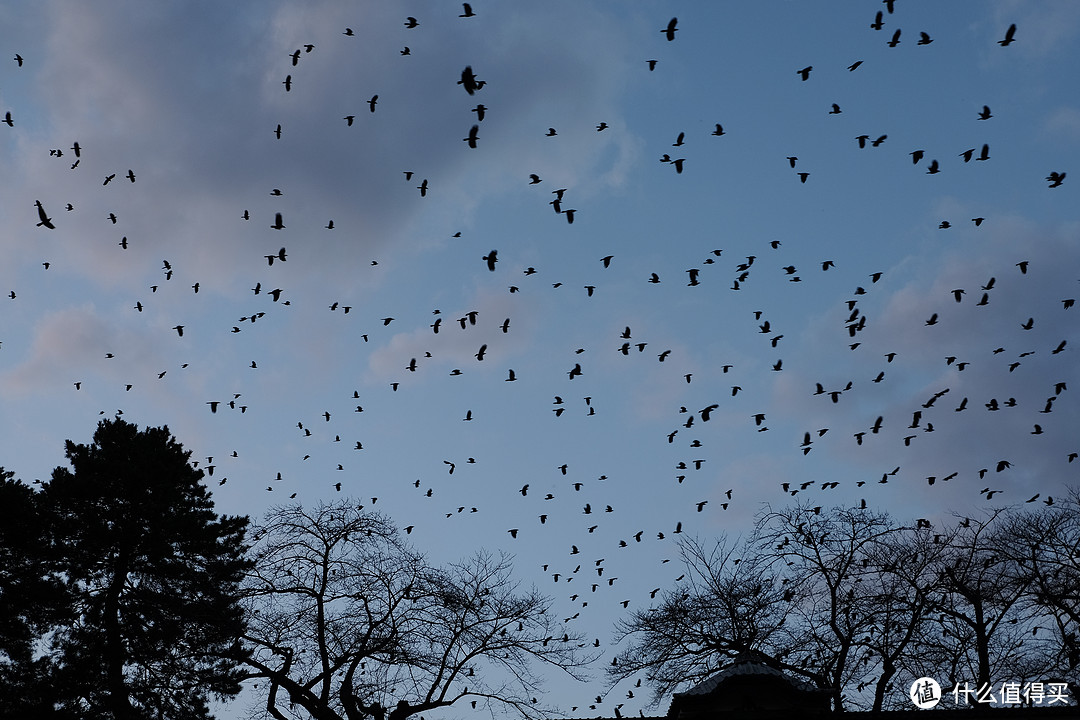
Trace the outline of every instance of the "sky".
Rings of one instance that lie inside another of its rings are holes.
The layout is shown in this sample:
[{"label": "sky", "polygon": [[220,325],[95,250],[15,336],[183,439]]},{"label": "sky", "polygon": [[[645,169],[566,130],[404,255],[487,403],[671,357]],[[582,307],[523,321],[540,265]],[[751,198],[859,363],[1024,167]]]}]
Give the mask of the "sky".
[{"label": "sky", "polygon": [[[483,548],[513,553],[518,579],[551,595],[554,610],[604,648],[590,684],[551,677],[549,700],[571,717],[666,712],[603,681],[615,622],[682,574],[674,529],[706,539],[747,532],[762,509],[806,501],[828,507],[865,502],[907,523],[1065,494],[1080,474],[1077,359],[1080,280],[1080,99],[1080,6],[1070,0],[984,0],[872,2],[472,2],[473,17],[449,2],[56,2],[0,3],[0,125],[0,465],[30,483],[64,463],[64,441],[89,442],[98,419],[118,415],[141,426],[167,425],[205,471],[219,512],[259,517],[277,503],[353,500],[388,515],[435,562],[453,561]],[[483,84],[470,95],[460,81],[467,66]]]}]

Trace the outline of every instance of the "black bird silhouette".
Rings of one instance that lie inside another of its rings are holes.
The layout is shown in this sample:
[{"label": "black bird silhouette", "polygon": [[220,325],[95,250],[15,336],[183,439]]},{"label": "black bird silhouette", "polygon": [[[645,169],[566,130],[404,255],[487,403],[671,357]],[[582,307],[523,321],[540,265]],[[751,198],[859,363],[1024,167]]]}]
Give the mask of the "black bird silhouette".
[{"label": "black bird silhouette", "polygon": [[[269,227],[273,229],[284,229],[282,213],[275,213],[275,223]],[[270,263],[272,265],[272,259]]]},{"label": "black bird silhouette", "polygon": [[39,221],[36,226],[51,229],[56,229],[52,221],[48,216],[41,202],[36,200],[35,205],[38,211]]},{"label": "black bird silhouette", "polygon": [[1066,176],[1065,172],[1052,171],[1045,179],[1050,183],[1049,188],[1055,188],[1061,186]]},{"label": "black bird silhouette", "polygon": [[286,76],[286,79],[282,83],[285,87],[286,92],[291,91],[291,85],[292,81],[291,78],[291,74]]},{"label": "black bird silhouette", "polygon": [[920,38],[918,42],[917,40],[917,45],[927,45],[932,42],[932,38],[925,32],[920,32]]},{"label": "black bird silhouette", "polygon": [[667,41],[673,41],[675,37],[675,33],[677,30],[676,23],[677,25],[677,17],[673,17],[668,23],[665,29],[660,31],[665,34]]},{"label": "black bird silhouette", "polygon": [[808,80],[809,75],[813,68],[813,66],[808,66],[804,68],[797,71],[803,81]]},{"label": "black bird silhouette", "polygon": [[468,137],[464,138],[463,141],[467,142],[470,148],[476,149],[477,145],[478,125],[473,125],[470,129]]},{"label": "black bird silhouette", "polygon": [[456,83],[463,86],[466,91],[471,97],[477,90],[481,89],[484,83],[476,78],[471,66],[466,66],[461,75],[461,79]]},{"label": "black bird silhouette", "polygon": [[895,47],[900,43],[901,30],[897,29],[887,44],[890,47]]},{"label": "black bird silhouette", "polygon": [[472,9],[470,3],[463,3],[463,13],[459,17],[463,18],[474,17],[476,16]]},{"label": "black bird silhouette", "polygon": [[407,18],[404,24],[406,28],[416,28],[419,24],[416,18],[411,16]]},{"label": "black bird silhouette", "polygon": [[1003,40],[998,41],[998,44],[1004,47],[1009,45],[1015,40],[1016,24],[1014,23],[1008,27]]},{"label": "black bird silhouette", "polygon": [[486,262],[489,271],[494,271],[497,260],[497,250],[493,250],[487,255],[483,256],[482,260]]},{"label": "black bird silhouette", "polygon": [[981,112],[979,113],[978,118],[980,120],[986,120],[991,118],[992,116],[990,108],[986,105],[984,105]]},{"label": "black bird silhouette", "polygon": [[375,108],[378,100],[378,94],[371,96],[368,102],[371,114],[375,112]]}]

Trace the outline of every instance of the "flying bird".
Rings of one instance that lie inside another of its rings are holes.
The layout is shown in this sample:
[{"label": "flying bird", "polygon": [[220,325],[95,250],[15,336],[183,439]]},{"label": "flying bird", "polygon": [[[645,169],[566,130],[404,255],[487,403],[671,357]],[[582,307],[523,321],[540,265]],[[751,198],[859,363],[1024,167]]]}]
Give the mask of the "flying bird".
[{"label": "flying bird", "polygon": [[470,148],[474,149],[477,147],[478,125],[473,125],[470,129],[468,137],[464,138],[463,141],[467,142]]},{"label": "flying bird", "polygon": [[482,88],[484,82],[477,79],[470,65],[466,66],[461,74],[461,79],[456,83],[463,86],[467,93],[471,96],[478,90]]},{"label": "flying bird", "polygon": [[1004,47],[1009,45],[1015,40],[1016,24],[1012,23],[1008,28],[1005,34],[1004,39],[998,41],[998,44]]},{"label": "flying bird", "polygon": [[35,205],[38,211],[39,221],[36,226],[51,229],[55,229],[55,225],[53,223],[51,218],[49,218],[41,202],[36,200]]},{"label": "flying bird", "polygon": [[676,25],[677,23],[677,18],[673,17],[668,23],[666,27],[661,31],[669,42],[674,40],[677,29]]}]

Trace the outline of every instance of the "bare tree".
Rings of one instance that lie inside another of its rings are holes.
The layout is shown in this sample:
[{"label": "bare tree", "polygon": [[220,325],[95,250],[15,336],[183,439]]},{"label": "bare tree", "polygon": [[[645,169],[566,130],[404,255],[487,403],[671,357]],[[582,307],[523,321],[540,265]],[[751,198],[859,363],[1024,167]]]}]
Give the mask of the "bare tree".
[{"label": "bare tree", "polygon": [[1007,520],[1006,530],[999,535],[996,550],[1010,561],[1014,569],[1029,584],[1026,598],[1032,619],[1027,645],[1040,644],[1039,656],[1045,659],[1039,671],[1047,676],[1057,676],[1075,686],[1080,680],[1080,540],[1080,490],[1073,488],[1068,497],[1057,501],[1048,500],[1045,507],[1012,514]]},{"label": "bare tree", "polygon": [[873,711],[907,708],[907,694],[893,692],[919,647],[926,649],[928,633],[932,633],[929,620],[929,603],[939,585],[937,573],[940,557],[948,546],[943,534],[920,522],[915,528],[905,527],[883,538],[870,549],[867,564],[869,572],[862,575],[865,590],[874,598],[873,620],[868,633],[857,641],[869,651],[860,661],[871,666],[873,671],[857,683],[854,689],[857,694],[869,686],[874,691],[868,708]]},{"label": "bare tree", "polygon": [[864,509],[835,508],[824,513],[820,507],[802,504],[783,509],[766,511],[758,520],[753,541],[762,555],[787,576],[795,579],[801,591],[792,611],[800,620],[798,625],[803,635],[800,664],[816,674],[820,687],[831,690],[834,709],[843,710],[845,706],[845,688],[867,683],[876,667],[874,655],[863,638],[870,634],[887,606],[888,599],[872,581],[880,575],[876,562],[880,561],[885,541],[903,531],[886,514]]},{"label": "bare tree", "polygon": [[695,540],[680,543],[687,580],[664,592],[658,605],[635,611],[616,624],[617,640],[628,645],[607,673],[612,685],[639,674],[653,686],[655,703],[668,694],[709,677],[743,653],[753,653],[758,660],[831,692],[833,708],[878,711],[908,707],[906,689],[914,679],[928,675],[942,681],[943,687],[970,689],[969,702],[978,702],[978,689],[999,680],[1069,682],[1075,699],[1080,663],[1080,491],[1065,500],[1032,509],[1003,508],[976,518],[955,518],[937,526],[925,518],[906,526],[867,508],[824,510],[806,505],[762,512],[752,535],[735,545],[723,537],[712,547]]},{"label": "bare tree", "polygon": [[[1026,679],[1037,665],[1024,650],[1032,650],[1025,643],[1025,634],[1034,615],[1030,604],[1026,600],[1031,589],[1031,578],[1008,554],[1000,551],[1003,544],[1007,544],[1007,509],[997,509],[975,518],[963,518],[952,533],[938,569],[941,589],[930,604],[943,638],[942,649],[952,648],[945,658],[935,658],[939,665],[945,660],[957,674],[956,681],[974,680],[976,688],[987,687],[998,678]],[[924,647],[921,655],[933,657]]]},{"label": "bare tree", "polygon": [[664,591],[659,605],[636,611],[616,625],[616,642],[630,641],[627,649],[617,656],[617,663],[607,670],[613,684],[642,671],[654,689],[653,702],[657,701],[680,686],[707,678],[740,654],[754,652],[771,666],[805,675],[805,670],[784,660],[792,651],[792,638],[786,627],[787,613],[798,591],[776,575],[765,560],[751,548],[732,545],[723,538],[709,547],[694,539],[680,541],[680,552],[687,571],[685,581],[679,588]]},{"label": "bare tree", "polygon": [[398,720],[467,700],[474,708],[478,705],[510,707],[526,717],[539,717],[553,711],[538,700],[541,687],[534,665],[556,666],[575,677],[591,659],[580,636],[565,633],[547,611],[551,601],[534,590],[522,591],[512,579],[510,558],[481,553],[443,568],[432,567],[383,516],[363,511],[346,501],[307,510],[299,505],[274,509],[257,532],[256,567],[247,584],[250,629],[247,637],[249,676],[268,679],[266,710],[273,718],[308,717],[323,720]]}]

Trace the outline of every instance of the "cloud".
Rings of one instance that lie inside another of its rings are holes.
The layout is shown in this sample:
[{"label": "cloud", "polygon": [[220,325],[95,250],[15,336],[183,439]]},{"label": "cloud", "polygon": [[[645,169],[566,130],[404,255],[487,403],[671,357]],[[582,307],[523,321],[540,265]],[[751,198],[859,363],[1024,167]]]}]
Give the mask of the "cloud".
[{"label": "cloud", "polygon": [[[816,438],[813,453],[826,453],[857,476],[861,467],[868,477],[902,466],[899,482],[945,507],[962,507],[978,501],[974,484],[1005,490],[1005,502],[1016,502],[1024,491],[1060,494],[1068,453],[1080,449],[1071,430],[1077,421],[1075,406],[1062,398],[1070,389],[1056,384],[1070,378],[1080,334],[1064,302],[1078,293],[1074,269],[1080,262],[1077,224],[1049,227],[1016,217],[1001,219],[931,263],[914,257],[885,272],[881,283],[855,305],[867,318],[866,329],[852,339],[862,344],[850,351],[840,310],[817,317],[798,339],[800,359],[774,381],[774,406],[806,430],[829,427],[828,436]],[[878,415],[884,420],[880,433],[870,431]],[[824,384],[825,394],[814,394],[817,382]],[[842,389],[835,403],[827,393]],[[955,480],[946,486],[944,478],[955,472]],[[966,290],[956,303],[953,290]],[[997,473],[1001,459],[1010,465]],[[815,377],[803,368],[817,368]],[[896,353],[891,362],[883,356]]]},{"label": "cloud", "polygon": [[[78,307],[71,307],[44,315],[37,323],[25,357],[2,377],[1,382],[8,391],[15,393],[30,393],[53,388],[57,381],[85,382],[95,377],[103,377],[115,382],[125,382],[147,374],[146,370],[162,365],[160,354],[145,333],[109,321],[102,317],[93,305],[86,304]],[[140,368],[142,373],[134,372],[131,368]]]}]

